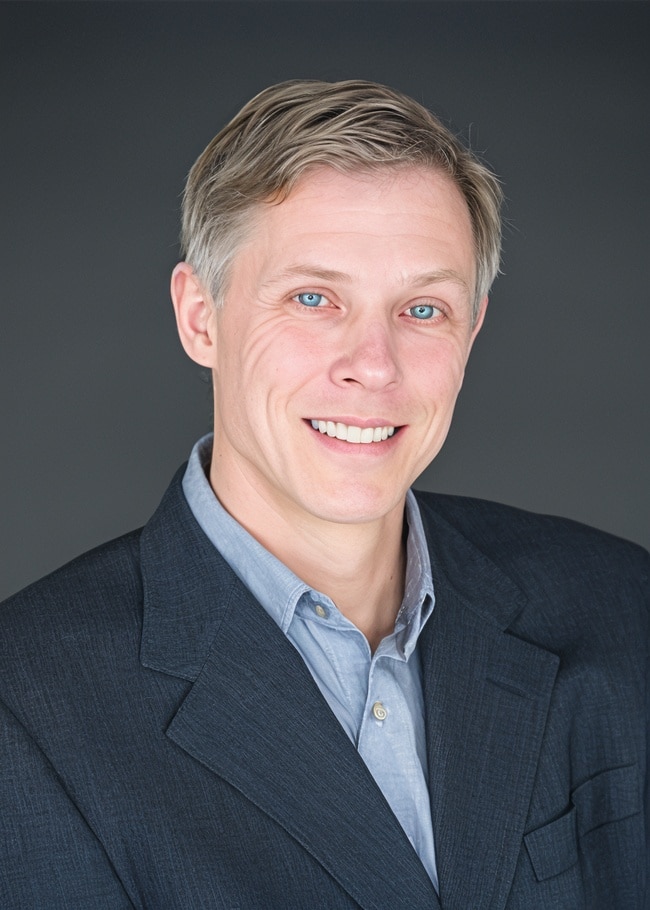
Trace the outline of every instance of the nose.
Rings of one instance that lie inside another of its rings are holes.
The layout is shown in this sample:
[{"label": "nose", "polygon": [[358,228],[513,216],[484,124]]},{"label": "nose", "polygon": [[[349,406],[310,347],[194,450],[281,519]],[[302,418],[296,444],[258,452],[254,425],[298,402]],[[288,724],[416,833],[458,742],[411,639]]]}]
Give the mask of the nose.
[{"label": "nose", "polygon": [[355,384],[369,391],[381,391],[397,385],[400,381],[401,375],[395,340],[392,336],[389,327],[378,321],[369,323],[360,319],[357,325],[347,326],[338,354],[335,358],[332,368],[332,379],[338,384]]}]

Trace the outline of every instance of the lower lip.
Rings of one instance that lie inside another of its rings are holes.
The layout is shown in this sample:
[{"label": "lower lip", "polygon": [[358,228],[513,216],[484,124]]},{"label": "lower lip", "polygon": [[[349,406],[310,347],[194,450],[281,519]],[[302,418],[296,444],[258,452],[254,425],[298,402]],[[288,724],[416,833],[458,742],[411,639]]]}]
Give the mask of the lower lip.
[{"label": "lower lip", "polygon": [[313,428],[310,420],[304,420],[310,431],[316,436],[322,445],[332,452],[340,453],[347,456],[361,456],[378,457],[392,451],[404,427],[397,427],[393,435],[381,442],[363,443],[351,443],[322,433],[318,430]]}]

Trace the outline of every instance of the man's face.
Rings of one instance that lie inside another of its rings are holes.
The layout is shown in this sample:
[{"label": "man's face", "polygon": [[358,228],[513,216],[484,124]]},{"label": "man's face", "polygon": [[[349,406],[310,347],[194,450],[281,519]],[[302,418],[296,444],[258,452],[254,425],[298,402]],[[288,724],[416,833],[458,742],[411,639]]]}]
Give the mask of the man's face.
[{"label": "man's face", "polygon": [[374,521],[402,508],[407,489],[436,455],[446,437],[473,338],[479,329],[470,320],[476,268],[471,223],[463,197],[448,177],[423,168],[347,176],[324,167],[306,175],[282,203],[262,206],[247,244],[235,258],[223,308],[213,315],[214,354],[215,446],[211,479],[218,495],[237,517],[252,514],[259,505],[300,526],[315,519],[345,523]]}]

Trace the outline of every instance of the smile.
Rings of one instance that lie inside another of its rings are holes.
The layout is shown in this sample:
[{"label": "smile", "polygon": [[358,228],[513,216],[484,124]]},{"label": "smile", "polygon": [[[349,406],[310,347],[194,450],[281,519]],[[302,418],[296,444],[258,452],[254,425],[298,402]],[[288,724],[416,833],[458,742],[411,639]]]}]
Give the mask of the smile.
[{"label": "smile", "polygon": [[391,426],[371,427],[360,427],[339,422],[311,419],[311,426],[322,434],[348,442],[365,444],[384,441],[395,433],[395,427]]}]

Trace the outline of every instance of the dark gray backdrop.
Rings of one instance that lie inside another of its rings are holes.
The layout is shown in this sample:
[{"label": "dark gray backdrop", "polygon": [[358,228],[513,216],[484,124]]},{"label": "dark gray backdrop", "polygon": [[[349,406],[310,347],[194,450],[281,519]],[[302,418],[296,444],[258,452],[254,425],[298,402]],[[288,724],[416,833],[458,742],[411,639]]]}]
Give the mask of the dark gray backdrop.
[{"label": "dark gray backdrop", "polygon": [[293,77],[376,79],[410,92],[469,138],[503,178],[508,200],[504,271],[493,292],[487,323],[475,349],[448,444],[420,482],[420,486],[501,500],[539,511],[568,515],[650,545],[648,369],[648,114],[650,9],[646,3],[413,2],[7,3],[0,6],[2,294],[0,343],[2,436],[0,596],[9,593],[88,547],[142,523],[154,508],[172,473],[210,423],[209,390],[176,341],[167,280],[176,257],[178,203],[185,173],[204,145],[245,100],[269,83]]}]

